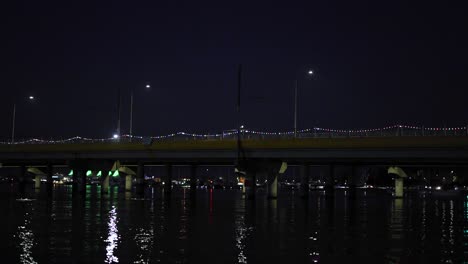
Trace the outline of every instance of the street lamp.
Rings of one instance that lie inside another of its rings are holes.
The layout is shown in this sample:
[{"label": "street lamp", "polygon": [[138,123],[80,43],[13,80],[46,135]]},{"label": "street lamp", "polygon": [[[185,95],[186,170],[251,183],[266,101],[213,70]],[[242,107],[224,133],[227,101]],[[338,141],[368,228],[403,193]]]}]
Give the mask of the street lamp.
[{"label": "street lamp", "polygon": [[[294,94],[295,92],[294,101],[294,136],[296,139],[297,135],[297,121],[298,103],[298,79],[296,78],[294,83],[295,85]],[[314,73],[312,69],[308,70],[307,74],[309,77],[313,75]]]},{"label": "street lamp", "polygon": [[[12,118],[12,130],[11,139],[11,143],[14,143],[15,139],[15,132],[16,114],[16,103],[15,101],[13,105]],[[34,101],[35,99],[35,97],[34,96],[30,96],[28,97],[29,101]]]},{"label": "street lamp", "polygon": [[[134,90],[132,87],[131,91],[130,102],[130,126],[129,130],[130,142],[132,141],[133,135],[133,108],[134,94]],[[151,85],[148,81],[145,86],[146,89],[149,90],[151,89]]]}]

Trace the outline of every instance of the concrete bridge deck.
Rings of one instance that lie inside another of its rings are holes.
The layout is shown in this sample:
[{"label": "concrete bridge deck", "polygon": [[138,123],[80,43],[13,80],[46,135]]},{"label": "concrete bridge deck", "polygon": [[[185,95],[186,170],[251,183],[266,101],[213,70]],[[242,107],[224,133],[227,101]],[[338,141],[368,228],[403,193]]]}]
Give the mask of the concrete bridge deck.
[{"label": "concrete bridge deck", "polygon": [[[468,163],[468,137],[463,136],[449,137],[429,137],[415,136],[411,137],[335,138],[285,139],[253,140],[242,140],[243,156],[250,159],[276,159],[293,163],[318,163],[323,164],[331,162],[360,163],[409,164],[413,163],[464,164]],[[233,164],[237,157],[237,141],[226,140],[195,140],[173,141],[157,141],[147,145],[140,143],[92,143],[0,145],[0,162],[4,165],[43,163],[64,164],[70,160],[80,159],[119,160],[124,163],[142,162],[160,164],[168,163],[179,164],[197,163],[218,164]]]}]

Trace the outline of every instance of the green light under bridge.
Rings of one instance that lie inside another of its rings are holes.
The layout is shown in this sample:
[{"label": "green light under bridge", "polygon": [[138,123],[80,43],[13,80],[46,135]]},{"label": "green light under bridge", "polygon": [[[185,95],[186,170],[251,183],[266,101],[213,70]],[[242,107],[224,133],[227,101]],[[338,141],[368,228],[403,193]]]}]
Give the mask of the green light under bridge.
[{"label": "green light under bridge", "polygon": [[69,176],[73,176],[73,172],[74,174],[73,170],[71,170],[68,175]]},{"label": "green light under bridge", "polygon": [[92,171],[90,170],[89,169],[86,173],[86,177],[87,175],[88,177],[92,175]]}]

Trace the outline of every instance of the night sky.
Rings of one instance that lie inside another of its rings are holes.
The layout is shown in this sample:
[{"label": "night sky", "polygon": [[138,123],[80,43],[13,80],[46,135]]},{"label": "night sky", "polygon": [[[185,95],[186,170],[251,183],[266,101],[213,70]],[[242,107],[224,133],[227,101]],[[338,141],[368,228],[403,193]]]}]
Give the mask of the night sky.
[{"label": "night sky", "polygon": [[[117,1],[86,4],[81,1],[63,1],[51,4],[46,1],[15,1],[1,7],[1,56],[0,139],[10,138],[13,101],[17,102],[17,137],[69,137],[77,135],[102,138],[111,136],[116,128],[118,90],[122,90],[122,133],[128,133],[130,89],[135,89],[134,135],[159,135],[177,131],[202,132],[215,132],[234,128],[236,124],[237,65],[241,63],[245,69],[242,96],[242,120],[247,128],[268,131],[293,130],[293,79],[299,79],[299,128],[323,127],[336,128],[370,128],[399,123],[432,126],[463,126],[467,124],[468,52],[468,7],[461,2],[439,1],[435,3],[406,1],[402,4],[392,1],[372,1],[372,4],[353,1],[338,4],[330,1],[212,1]],[[316,72],[312,79],[306,79],[306,71],[311,68]],[[26,101],[29,94],[38,97],[34,103]],[[145,91],[145,82],[151,82],[152,91]]]}]

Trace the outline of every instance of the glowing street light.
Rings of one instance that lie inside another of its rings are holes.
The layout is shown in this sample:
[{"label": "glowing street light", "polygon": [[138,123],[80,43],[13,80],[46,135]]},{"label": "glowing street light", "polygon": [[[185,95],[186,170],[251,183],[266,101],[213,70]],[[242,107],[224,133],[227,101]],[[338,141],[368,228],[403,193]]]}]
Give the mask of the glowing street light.
[{"label": "glowing street light", "polygon": [[114,134],[113,137],[114,139],[118,139],[119,137],[119,135],[118,134]]},{"label": "glowing street light", "polygon": [[[12,122],[12,128],[11,143],[14,143],[15,139],[15,134],[16,116],[16,101],[13,105]],[[28,97],[29,101],[34,101],[35,99],[35,97],[31,95]]]},{"label": "glowing street light", "polygon": [[[132,87],[131,91],[130,102],[130,126],[129,131],[130,141],[132,141],[133,135],[133,108],[134,94],[134,90]],[[146,89],[149,90],[151,89],[151,85],[148,81],[145,86]]]},{"label": "glowing street light", "polygon": [[[296,77],[295,84],[295,90],[294,88],[295,93],[294,100],[294,136],[296,139],[297,135],[297,121],[298,103],[298,80]],[[314,73],[315,72],[311,69],[310,68],[307,72],[307,73],[308,76],[312,76]]]}]

